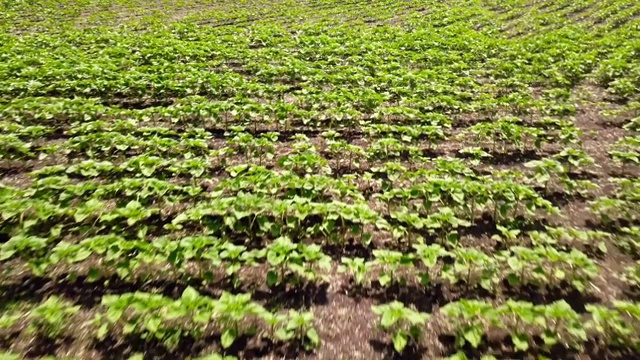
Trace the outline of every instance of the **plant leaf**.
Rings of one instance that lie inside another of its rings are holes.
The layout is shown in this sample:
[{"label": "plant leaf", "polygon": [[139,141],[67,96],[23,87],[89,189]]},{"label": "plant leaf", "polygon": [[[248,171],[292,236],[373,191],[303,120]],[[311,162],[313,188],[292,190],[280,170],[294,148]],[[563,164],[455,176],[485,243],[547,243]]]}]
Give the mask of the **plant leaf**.
[{"label": "plant leaf", "polygon": [[233,343],[237,337],[237,334],[234,328],[229,328],[224,331],[221,337],[221,344],[224,349],[229,348]]},{"label": "plant leaf", "polygon": [[464,338],[471,344],[473,348],[477,348],[479,345],[481,341],[483,333],[482,329],[478,326],[472,326],[474,327],[469,327],[464,333]]},{"label": "plant leaf", "polygon": [[315,328],[309,328],[306,333],[307,338],[310,340],[314,347],[318,346],[320,342],[320,339]]},{"label": "plant leaf", "polygon": [[527,351],[529,347],[528,338],[526,334],[518,333],[514,333],[516,334],[512,334],[512,341],[514,344],[516,350]]},{"label": "plant leaf", "polygon": [[268,271],[266,279],[267,283],[268,286],[271,287],[277,284],[278,282],[278,276],[276,272],[272,270],[271,270],[269,271]]},{"label": "plant leaf", "polygon": [[399,353],[403,351],[406,346],[408,341],[407,336],[403,333],[399,331],[394,334],[393,338],[393,342],[395,350]]}]

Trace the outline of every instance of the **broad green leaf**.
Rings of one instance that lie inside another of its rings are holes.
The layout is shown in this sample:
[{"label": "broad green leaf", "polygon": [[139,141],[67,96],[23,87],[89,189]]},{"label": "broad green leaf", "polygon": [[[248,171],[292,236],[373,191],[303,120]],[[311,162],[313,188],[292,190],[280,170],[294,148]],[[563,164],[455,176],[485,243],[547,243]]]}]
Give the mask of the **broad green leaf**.
[{"label": "broad green leaf", "polygon": [[271,287],[275,286],[278,282],[279,280],[278,276],[276,272],[272,270],[269,270],[267,273],[266,281],[268,286]]},{"label": "broad green leaf", "polygon": [[306,333],[307,338],[309,339],[314,346],[315,347],[319,345],[320,341],[320,339],[315,328],[309,328]]},{"label": "broad green leaf", "polygon": [[378,280],[380,283],[380,285],[384,287],[385,286],[391,282],[391,276],[387,274],[386,274],[379,276]]},{"label": "broad green leaf", "polygon": [[541,335],[541,337],[546,345],[548,346],[552,346],[556,344],[558,342],[557,335],[550,330],[545,330]]},{"label": "broad green leaf", "polygon": [[130,334],[134,332],[136,327],[136,325],[131,323],[126,323],[123,327],[123,334]]},{"label": "broad green leaf", "polygon": [[390,310],[386,311],[382,313],[381,321],[380,323],[382,327],[387,329],[389,328],[398,321],[398,317],[397,317],[395,312]]},{"label": "broad green leaf", "polygon": [[465,354],[464,352],[460,351],[455,354],[445,359],[448,360],[468,360],[468,358]]},{"label": "broad green leaf", "polygon": [[394,334],[393,338],[393,342],[395,350],[399,353],[403,353],[402,352],[406,346],[408,341],[408,339],[407,335],[402,332],[399,331]]},{"label": "broad green leaf", "polygon": [[97,332],[96,337],[101,340],[105,339],[106,335],[107,335],[109,330],[108,325],[107,323],[103,323],[100,327]]},{"label": "broad green leaf", "polygon": [[521,285],[521,280],[519,276],[513,273],[512,273],[508,275],[506,279],[511,286],[516,287]]},{"label": "broad green leaf", "polygon": [[507,260],[508,265],[510,266],[512,270],[517,271],[521,270],[523,265],[522,263],[518,258],[514,257],[509,257]]},{"label": "broad green leaf", "polygon": [[598,243],[598,248],[601,252],[605,254],[607,253],[607,249],[606,245],[604,241]]},{"label": "broad green leaf", "polygon": [[193,287],[189,286],[183,291],[182,298],[185,300],[191,302],[195,301],[200,295]]},{"label": "broad green leaf", "polygon": [[152,317],[147,320],[145,325],[146,329],[150,331],[151,333],[155,333],[159,331],[158,330],[161,324],[162,320],[158,317]]},{"label": "broad green leaf", "polygon": [[229,328],[224,331],[221,337],[221,344],[224,349],[229,348],[237,338],[237,334],[235,328]]},{"label": "broad green leaf", "polygon": [[527,351],[529,347],[528,338],[526,334],[518,333],[514,334],[512,334],[511,338],[514,344],[515,349],[518,350],[523,351]]},{"label": "broad green leaf", "polygon": [[482,339],[483,331],[479,326],[472,326],[467,329],[464,333],[464,339],[468,341],[471,345],[473,348],[477,348],[479,345]]},{"label": "broad green leaf", "polygon": [[100,272],[99,270],[94,268],[90,268],[89,273],[88,271],[87,279],[85,279],[89,282],[95,282],[99,280],[102,277]]},{"label": "broad green leaf", "polygon": [[142,174],[146,177],[151,177],[156,170],[156,167],[154,166],[141,166],[141,168],[140,169]]}]

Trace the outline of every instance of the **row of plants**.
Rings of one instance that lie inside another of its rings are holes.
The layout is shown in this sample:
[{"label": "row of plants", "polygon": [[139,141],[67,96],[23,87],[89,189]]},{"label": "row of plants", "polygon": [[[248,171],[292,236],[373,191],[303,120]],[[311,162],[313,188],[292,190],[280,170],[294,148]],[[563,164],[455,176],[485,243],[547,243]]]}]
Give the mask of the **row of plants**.
[{"label": "row of plants", "polygon": [[606,225],[622,222],[624,227],[632,224],[637,220],[640,213],[640,204],[638,201],[640,193],[640,182],[635,178],[615,178],[611,180],[615,187],[612,196],[602,196],[590,202],[590,209],[600,222]]},{"label": "row of plants", "polygon": [[[287,311],[270,311],[251,299],[251,294],[232,294],[224,291],[217,299],[198,293],[193,287],[187,287],[179,298],[175,299],[157,294],[137,292],[103,296],[100,307],[89,324],[96,341],[102,341],[112,334],[129,335],[145,340],[158,340],[170,349],[175,349],[184,337],[199,339],[216,334],[223,349],[231,347],[235,341],[242,337],[253,336],[269,339],[275,343],[295,343],[310,349],[320,346],[320,339],[315,329],[313,312],[299,312],[291,309]],[[72,334],[74,315],[80,311],[81,307],[55,296],[50,296],[47,300],[27,311],[16,309],[3,315],[0,329],[6,333],[20,331],[21,319],[26,318],[28,325],[24,331],[37,332],[38,336],[54,340]]]},{"label": "row of plants", "polygon": [[419,344],[423,339],[423,332],[428,322],[437,318],[448,325],[444,333],[455,336],[455,348],[460,350],[462,354],[456,354],[453,359],[467,358],[463,349],[481,349],[490,330],[498,330],[502,339],[508,338],[514,350],[522,354],[533,347],[539,347],[548,352],[555,346],[582,351],[588,342],[607,345],[636,349],[640,343],[637,333],[640,317],[638,303],[615,300],[611,305],[586,305],[586,314],[577,313],[564,299],[550,304],[538,305],[524,301],[507,300],[502,305],[476,300],[462,300],[446,304],[433,314],[418,312],[397,301],[385,304],[373,306],[373,310],[379,317],[379,327],[391,337],[395,350],[401,353],[409,345]]},{"label": "row of plants", "polygon": [[[73,279],[83,276],[92,282],[116,276],[124,280],[147,279],[159,268],[169,266],[168,276],[177,279],[198,279],[206,283],[228,281],[239,286],[238,271],[246,267],[268,265],[263,281],[270,287],[286,283],[293,285],[326,280],[331,268],[331,259],[318,244],[293,243],[288,237],[280,237],[263,247],[252,249],[213,237],[205,236],[190,236],[179,239],[164,237],[151,240],[126,238],[115,235],[98,235],[76,243],[29,236],[14,236],[0,247],[0,260],[21,259],[33,275],[40,276],[54,274]],[[455,285],[463,284],[468,288],[479,286],[489,291],[507,284],[513,287],[528,285],[539,287],[559,287],[567,284],[584,293],[590,280],[598,275],[599,267],[593,259],[574,247],[581,247],[604,250],[600,243],[606,236],[600,233],[558,228],[545,233],[531,232],[532,248],[513,244],[508,249],[489,254],[472,248],[458,247],[447,248],[437,244],[413,244],[413,252],[379,249],[372,250],[373,259],[343,257],[341,268],[358,287],[370,287],[373,281],[384,287],[395,285],[420,284],[427,287],[440,283]],[[14,265],[15,269],[7,268],[3,277],[7,279],[22,271],[22,267]],[[88,262],[90,266],[74,266]],[[101,259],[97,264],[91,259]]]},{"label": "row of plants", "polygon": [[[451,359],[516,357],[534,354],[554,357],[558,349],[579,352],[599,348],[640,352],[637,334],[638,310],[631,293],[640,285],[638,258],[638,121],[638,4],[630,0],[593,1],[453,0],[443,4],[433,0],[315,1],[227,1],[173,0],[169,2],[40,0],[0,2],[0,163],[6,170],[0,184],[0,283],[8,289],[58,285],[62,294],[72,283],[100,290],[101,305],[78,305],[54,296],[30,305],[19,292],[6,291],[2,298],[16,301],[0,315],[0,331],[32,345],[32,337],[49,339],[56,346],[74,337],[75,347],[112,346],[130,338],[145,344],[163,342],[170,357],[180,358],[180,345],[194,340],[214,345],[212,350],[237,355],[255,341],[277,348],[305,347],[321,358],[335,358],[335,348],[354,358],[367,348],[355,342],[344,348],[339,340],[350,339],[341,326],[316,328],[313,313],[302,310],[268,310],[255,299],[264,292],[270,303],[319,285],[328,286],[328,306],[314,313],[357,320],[346,331],[361,331],[357,322],[372,315],[353,310],[340,292],[367,297],[397,352],[439,354],[431,345],[437,335]],[[398,302],[380,304],[377,295],[403,296],[440,291],[451,302],[420,312]],[[585,132],[602,119],[615,119],[618,127],[597,138]],[[79,339],[71,324],[86,324],[90,340]],[[596,230],[582,228],[582,215],[594,217]],[[565,301],[549,302],[569,293],[579,295]],[[323,350],[318,332],[330,343]],[[128,290],[115,290],[122,281]]]},{"label": "row of plants", "polygon": [[[325,279],[330,267],[330,257],[323,252],[318,244],[293,243],[289,238],[281,237],[263,247],[251,250],[243,245],[239,245],[210,236],[188,236],[178,240],[166,237],[157,238],[152,240],[140,239],[127,239],[121,236],[111,234],[94,236],[75,243],[64,241],[55,242],[44,238],[20,236],[13,237],[2,245],[0,261],[20,258],[31,273],[37,276],[49,275],[72,279],[82,276],[89,282],[103,281],[114,276],[124,280],[147,279],[156,274],[158,268],[169,266],[167,276],[179,280],[197,279],[205,283],[227,282],[240,286],[239,271],[245,267],[268,265],[265,277],[259,280],[271,287],[286,283],[297,285],[307,282]],[[16,264],[16,269],[6,268],[4,276],[7,280],[15,275],[20,267]],[[88,262],[89,266],[75,266]]]},{"label": "row of plants", "polygon": [[[80,134],[93,131],[124,131],[128,129],[138,132],[135,125],[139,123],[152,127],[161,124],[177,127],[191,124],[209,128],[227,129],[233,126],[245,126],[251,129],[273,128],[286,130],[297,127],[326,127],[347,129],[353,131],[361,127],[363,131],[375,135],[388,130],[399,131],[403,128],[388,128],[384,125],[393,125],[400,120],[404,124],[447,127],[467,127],[467,123],[461,119],[455,121],[433,109],[433,100],[410,99],[401,104],[391,105],[382,97],[379,101],[362,99],[363,96],[378,96],[374,94],[361,93],[356,89],[351,93],[342,92],[335,95],[324,92],[313,92],[313,98],[309,90],[298,90],[282,93],[295,100],[265,100],[258,103],[249,96],[239,95],[225,101],[215,101],[199,96],[186,97],[142,109],[126,109],[116,106],[104,106],[97,98],[73,99],[46,97],[28,97],[11,99],[8,103],[0,105],[0,112],[7,121],[7,126],[20,132],[22,136],[32,136],[36,126],[69,126],[68,134]],[[547,100],[518,101],[489,99],[464,110],[484,113],[487,118],[499,117],[503,114],[516,114],[535,124],[542,121],[535,120],[541,115],[563,117],[575,114],[575,108],[563,109],[566,100],[551,98]],[[375,102],[358,111],[358,105],[349,102],[358,99],[364,103]],[[104,121],[115,119],[120,120],[113,123]],[[422,130],[432,132],[430,128],[426,127]],[[306,102],[310,104],[308,109],[304,107]]]},{"label": "row of plants", "polygon": [[[575,249],[570,252],[559,251],[551,247],[535,247],[531,248],[516,246],[494,254],[488,254],[472,248],[456,248],[449,251],[438,245],[420,245],[414,245],[416,253],[408,253],[390,250],[373,250],[374,259],[369,261],[359,258],[342,258],[342,271],[346,271],[358,286],[370,286],[372,281],[377,281],[383,287],[395,285],[403,286],[409,283],[420,283],[425,286],[432,286],[438,283],[447,283],[453,285],[463,284],[470,289],[479,286],[489,291],[493,291],[504,283],[514,287],[530,285],[540,288],[561,286],[566,283],[581,292],[585,291],[590,280],[598,275],[598,266],[585,254]],[[416,262],[420,262],[422,266],[416,266]]]},{"label": "row of plants", "polygon": [[[363,231],[368,225],[382,231],[391,230],[399,236],[425,229],[439,237],[446,238],[448,233],[472,226],[472,222],[485,212],[489,213],[498,224],[507,224],[519,216],[524,222],[536,220],[543,214],[559,214],[559,209],[530,187],[508,179],[500,181],[490,178],[475,180],[444,178],[429,178],[429,182],[402,190],[392,189],[373,196],[388,210],[388,214],[373,210],[376,205],[345,195],[356,192],[354,185],[343,184],[332,189],[335,182],[318,182],[320,190],[336,193],[344,201],[327,202],[312,191],[313,180],[303,181],[296,177],[290,177],[290,186],[281,190],[289,192],[284,198],[274,197],[279,188],[248,193],[239,188],[237,194],[232,186],[222,190],[228,183],[242,185],[238,177],[221,182],[220,190],[205,196],[202,187],[170,185],[166,182],[126,178],[110,184],[88,183],[69,184],[67,177],[50,177],[38,180],[44,187],[25,190],[2,187],[2,197],[6,200],[0,207],[3,227],[36,231],[40,227],[58,223],[58,231],[64,226],[80,226],[90,222],[99,229],[107,227],[131,228],[153,218],[160,219],[159,225],[170,231],[194,227],[211,234],[234,233],[249,236],[275,236],[282,232],[296,237],[321,235],[334,242],[350,233],[369,244],[370,236]],[[162,203],[175,206],[170,208],[162,207]],[[78,198],[85,195],[93,194],[84,200]],[[200,196],[201,202],[190,204]],[[116,201],[119,195],[125,197]]]},{"label": "row of plants", "polygon": [[[529,302],[509,300],[500,305],[474,300],[461,300],[447,304],[432,314],[415,311],[396,301],[373,306],[372,311],[379,316],[379,327],[391,337],[396,352],[403,352],[408,345],[414,346],[422,341],[424,328],[431,319],[439,318],[448,324],[445,333],[454,335],[456,349],[462,349],[466,345],[477,350],[483,342],[483,336],[493,329],[501,329],[504,338],[509,338],[515,351],[526,351],[541,338],[543,349],[559,346],[581,350],[588,341],[631,348],[637,348],[639,340],[636,334],[640,314],[637,303],[617,301],[610,305],[587,305],[586,315],[575,312],[569,304],[562,300],[546,305],[535,305]],[[320,339],[313,325],[313,313],[290,311],[286,313],[269,311],[251,299],[249,294],[222,294],[217,300],[200,294],[188,286],[177,300],[159,295],[140,292],[104,296],[100,310],[93,320],[96,339],[103,339],[117,327],[125,334],[134,335],[143,339],[159,339],[169,348],[177,346],[182,336],[200,338],[211,332],[219,334],[222,348],[229,348],[240,336],[255,336],[273,339],[277,342],[298,342],[310,348],[318,346]],[[80,308],[56,297],[51,297],[28,313],[29,323],[28,331],[37,331],[42,337],[57,338],[70,330],[68,322]],[[2,330],[12,329],[19,318],[25,315],[17,312],[3,315]]]}]

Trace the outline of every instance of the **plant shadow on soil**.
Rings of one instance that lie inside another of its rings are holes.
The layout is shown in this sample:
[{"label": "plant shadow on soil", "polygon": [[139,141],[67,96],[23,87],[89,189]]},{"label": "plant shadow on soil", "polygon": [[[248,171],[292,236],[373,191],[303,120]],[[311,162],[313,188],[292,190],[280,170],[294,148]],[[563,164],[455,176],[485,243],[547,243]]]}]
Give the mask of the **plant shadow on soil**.
[{"label": "plant shadow on soil", "polygon": [[362,258],[366,261],[373,259],[373,251],[377,247],[372,243],[368,244],[370,245],[365,245],[354,240],[352,240],[345,244],[329,244],[322,246],[322,249],[325,254],[330,257],[335,261],[341,261],[341,258],[344,257],[356,258],[357,257]]},{"label": "plant shadow on soil", "polygon": [[621,234],[623,228],[628,228],[640,226],[640,219],[631,220],[627,219],[618,218],[608,223],[604,223],[600,221],[594,221],[590,219],[586,220],[585,224],[588,229],[595,230],[599,230],[611,233],[612,234]]},{"label": "plant shadow on soil", "polygon": [[640,286],[638,286],[632,285],[622,290],[625,295],[630,301],[639,302],[640,300]]},{"label": "plant shadow on soil", "polygon": [[586,304],[592,304],[599,303],[600,299],[592,294],[586,293],[582,293],[572,287],[572,285],[565,281],[556,286],[537,287],[532,285],[528,285],[517,287],[511,287],[506,280],[503,283],[504,291],[501,297],[508,299],[520,300],[529,302],[535,305],[543,305],[562,300],[566,301],[570,305],[572,309],[578,313],[586,313]]},{"label": "plant shadow on soil", "polygon": [[[518,359],[537,358],[560,359],[587,359],[610,360],[640,360],[640,356],[628,349],[620,349],[612,347],[603,348],[596,341],[592,340],[588,341],[581,350],[570,349],[559,344],[546,348],[542,339],[540,336],[532,336],[532,346],[526,351],[517,351],[509,335],[502,331],[489,331],[488,335],[483,335],[480,346],[475,350],[467,341],[461,350],[469,359],[480,359],[482,355],[491,354],[500,359]],[[438,335],[439,342],[443,344],[447,350],[445,356],[449,356],[455,354],[458,350],[455,344],[455,336],[449,335]]]},{"label": "plant shadow on soil", "polygon": [[397,353],[392,343],[388,342],[384,342],[376,339],[370,339],[369,342],[370,346],[377,352],[384,354],[384,360],[410,360],[421,359],[423,354],[428,350],[425,347],[413,344],[407,345],[401,354]]},{"label": "plant shadow on soil", "polygon": [[[483,163],[490,165],[511,165],[525,162],[533,160],[538,160],[542,159],[543,155],[537,151],[533,150],[516,150],[506,153],[494,151],[485,148],[483,150],[492,156],[483,160]],[[474,157],[466,154],[455,153],[457,158],[466,159],[471,159]]]},{"label": "plant shadow on soil", "polygon": [[0,305],[13,301],[27,300],[33,302],[40,302],[52,295],[58,295],[85,307],[89,308],[99,305],[104,295],[143,291],[154,291],[166,296],[177,298],[189,284],[181,284],[166,280],[135,282],[128,282],[115,277],[107,279],[108,285],[104,281],[88,282],[85,277],[79,277],[74,281],[70,281],[50,279],[40,277],[36,278],[30,278],[25,281],[9,284],[0,285]]},{"label": "plant shadow on soil", "polygon": [[594,196],[585,196],[577,193],[575,194],[569,194],[565,192],[561,191],[555,191],[547,193],[542,189],[535,188],[534,190],[538,191],[541,196],[546,200],[547,200],[557,207],[562,207],[575,202],[585,202],[591,200],[593,200]]},{"label": "plant shadow on soil", "polygon": [[34,165],[25,162],[17,161],[15,162],[0,162],[0,173],[3,176],[10,176],[17,175],[28,172],[32,171],[34,169]]},{"label": "plant shadow on soil", "polygon": [[46,356],[55,355],[58,348],[71,344],[73,342],[73,338],[69,337],[65,337],[56,341],[40,336],[36,336],[29,343],[28,351],[25,353],[25,357],[30,358],[38,358]]},{"label": "plant shadow on soil", "polygon": [[323,283],[319,284],[311,282],[303,285],[290,288],[287,288],[286,283],[273,287],[268,290],[257,289],[253,291],[253,300],[264,303],[265,307],[270,308],[308,308],[314,305],[324,305],[328,304],[328,283]]},{"label": "plant shadow on soil", "polygon": [[4,333],[0,335],[0,349],[10,349],[11,347],[16,341],[19,335],[19,332],[11,332],[9,333]]},{"label": "plant shadow on soil", "polygon": [[[91,308],[100,304],[103,296],[111,294],[119,294],[140,291],[151,292],[172,298],[179,298],[186,287],[191,286],[202,294],[216,298],[221,290],[233,293],[247,291],[241,287],[234,287],[232,280],[227,277],[208,285],[202,285],[201,279],[193,279],[189,281],[176,281],[164,279],[154,280],[126,281],[115,276],[95,282],[89,282],[82,276],[73,281],[51,279],[39,277],[0,286],[0,306],[15,301],[26,300],[34,302],[40,302],[52,295],[60,296],[84,307]],[[253,300],[264,303],[267,308],[298,308],[309,307],[313,305],[323,305],[328,303],[328,284],[311,282],[288,288],[282,285],[268,290],[257,289],[253,291]]]},{"label": "plant shadow on soil", "polygon": [[307,352],[299,342],[277,343],[267,339],[254,337],[247,335],[239,336],[228,349],[222,349],[219,343],[222,334],[213,333],[197,339],[189,335],[181,337],[179,342],[175,349],[169,349],[160,340],[146,340],[130,335],[123,338],[117,338],[110,336],[103,340],[93,344],[94,349],[103,354],[103,358],[110,359],[127,359],[135,353],[143,353],[146,359],[165,359],[169,360],[180,359],[186,359],[201,355],[205,351],[210,352],[214,346],[216,352],[249,360],[262,359],[271,354],[289,359],[293,359]]},{"label": "plant shadow on soil", "polygon": [[587,293],[582,293],[572,288],[570,284],[562,282],[557,286],[538,287],[531,285],[525,285],[517,287],[510,286],[505,279],[497,292],[486,290],[478,285],[468,286],[463,283],[451,286],[439,282],[429,286],[423,286],[412,284],[403,285],[395,284],[385,287],[381,286],[377,281],[372,282],[370,289],[350,283],[346,289],[348,295],[358,301],[366,299],[372,299],[379,303],[388,303],[394,301],[399,301],[406,305],[410,304],[420,312],[430,312],[449,303],[463,299],[476,299],[481,300],[503,298],[530,302],[536,305],[548,304],[561,300],[565,300],[573,310],[579,313],[584,313],[586,305],[600,302],[597,297]]}]

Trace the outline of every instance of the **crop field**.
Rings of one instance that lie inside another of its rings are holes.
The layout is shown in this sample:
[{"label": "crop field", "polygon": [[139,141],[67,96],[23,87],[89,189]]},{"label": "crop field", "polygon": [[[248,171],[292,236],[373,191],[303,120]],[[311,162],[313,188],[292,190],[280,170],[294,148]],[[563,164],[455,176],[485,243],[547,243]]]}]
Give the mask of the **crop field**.
[{"label": "crop field", "polygon": [[418,359],[640,359],[640,1],[631,0],[1,0],[0,5],[0,359],[300,359],[345,360]]}]

